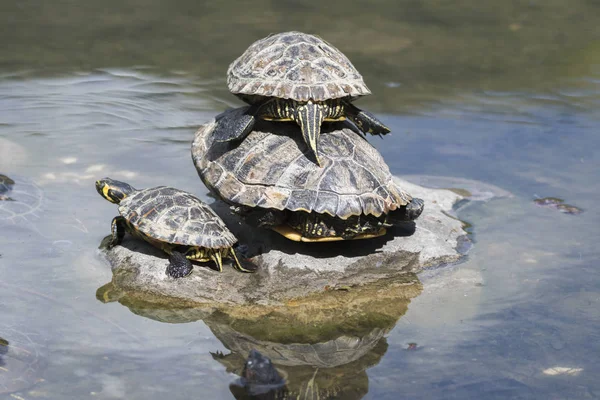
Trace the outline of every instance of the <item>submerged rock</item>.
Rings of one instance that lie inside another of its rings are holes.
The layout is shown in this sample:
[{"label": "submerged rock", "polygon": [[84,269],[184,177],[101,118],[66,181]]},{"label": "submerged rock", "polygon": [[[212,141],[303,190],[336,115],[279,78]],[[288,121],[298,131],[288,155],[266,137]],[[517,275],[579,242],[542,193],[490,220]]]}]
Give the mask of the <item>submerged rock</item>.
[{"label": "submerged rock", "polygon": [[415,273],[425,268],[458,261],[463,255],[457,250],[464,244],[466,236],[462,222],[452,216],[453,205],[464,198],[449,190],[429,189],[395,178],[399,184],[413,195],[425,200],[425,209],[419,219],[404,226],[391,228],[385,236],[373,239],[318,243],[291,242],[271,230],[250,227],[238,217],[230,213],[227,205],[219,201],[211,205],[223,219],[242,244],[247,247],[246,260],[259,266],[255,274],[244,274],[226,267],[221,274],[211,269],[209,264],[197,265],[189,276],[175,281],[164,273],[169,261],[165,254],[142,241],[126,236],[122,244],[111,249],[101,246],[101,253],[108,259],[113,271],[113,285],[121,290],[142,292],[177,300],[182,304],[203,304],[208,303],[278,305],[300,298],[334,289],[351,289],[366,284],[400,276],[410,272]]},{"label": "submerged rock", "polygon": [[576,215],[582,213],[583,211],[582,209],[572,205],[564,203],[564,200],[559,198],[553,197],[547,197],[534,200],[534,204],[541,207],[551,208],[563,213],[568,214]]}]

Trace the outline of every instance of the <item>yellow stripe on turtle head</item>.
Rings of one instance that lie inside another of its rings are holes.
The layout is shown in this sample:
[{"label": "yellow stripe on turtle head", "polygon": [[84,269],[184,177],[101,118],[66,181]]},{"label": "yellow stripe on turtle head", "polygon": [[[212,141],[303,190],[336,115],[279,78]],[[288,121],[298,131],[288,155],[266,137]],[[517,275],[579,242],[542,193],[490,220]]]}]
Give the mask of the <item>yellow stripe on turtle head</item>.
[{"label": "yellow stripe on turtle head", "polygon": [[104,185],[102,189],[102,193],[103,197],[109,201],[114,203],[114,201],[110,198],[109,193],[110,188],[108,185]]}]

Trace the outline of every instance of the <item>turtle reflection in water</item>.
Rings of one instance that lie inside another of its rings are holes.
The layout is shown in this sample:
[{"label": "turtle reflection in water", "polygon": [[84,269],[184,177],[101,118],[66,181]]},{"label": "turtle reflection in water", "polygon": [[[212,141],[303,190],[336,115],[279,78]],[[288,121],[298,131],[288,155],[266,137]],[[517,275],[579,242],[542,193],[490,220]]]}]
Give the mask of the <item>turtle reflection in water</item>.
[{"label": "turtle reflection in water", "polygon": [[362,132],[377,135],[387,134],[391,131],[370,113],[358,108],[351,103],[354,99],[371,93],[360,74],[342,52],[319,37],[299,32],[285,32],[272,35],[255,42],[237,59],[229,66],[227,79],[229,90],[251,106],[219,115],[215,135],[219,141],[241,139],[251,132],[256,118],[275,121],[293,121],[299,125],[302,136],[317,164],[321,165],[318,152],[321,124],[325,121],[344,121],[348,116]]},{"label": "turtle reflection in water", "polygon": [[263,355],[256,350],[251,350],[245,363],[240,379],[230,385],[230,391],[237,400],[243,399],[264,400],[314,400],[332,398],[326,393],[322,393],[316,383],[315,379],[319,369],[316,368],[311,379],[301,386],[298,393],[294,393],[287,388],[285,380],[281,376],[269,358]]},{"label": "turtle reflection in water", "polygon": [[273,399],[288,399],[291,397],[286,397],[288,393],[286,383],[268,357],[264,356],[256,350],[251,350],[245,363],[241,375],[240,379],[230,385],[230,390],[236,399],[242,399],[247,398],[260,400]]},{"label": "turtle reflection in water", "polygon": [[40,374],[45,364],[39,353],[38,346],[26,335],[15,332],[9,335],[10,341],[0,337],[0,394],[14,393],[29,388],[42,380]]},{"label": "turtle reflection in water", "polygon": [[139,237],[168,254],[170,263],[166,271],[168,275],[174,278],[181,278],[191,273],[193,268],[190,260],[204,262],[213,260],[220,272],[222,268],[222,259],[228,257],[233,259],[233,267],[244,272],[254,272],[241,265],[232,246],[238,241],[224,223],[210,207],[191,194],[177,189],[164,186],[138,190],[126,183],[107,178],[96,181],[96,189],[100,195],[110,202],[118,204],[120,215],[112,220],[112,237],[111,246],[121,244],[126,231],[135,236]]}]

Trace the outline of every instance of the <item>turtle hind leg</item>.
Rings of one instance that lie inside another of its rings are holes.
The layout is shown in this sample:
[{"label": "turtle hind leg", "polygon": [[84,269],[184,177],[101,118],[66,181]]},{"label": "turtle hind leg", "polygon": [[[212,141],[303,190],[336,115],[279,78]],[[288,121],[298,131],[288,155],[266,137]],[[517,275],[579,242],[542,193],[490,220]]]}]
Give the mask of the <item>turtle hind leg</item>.
[{"label": "turtle hind leg", "polygon": [[167,275],[176,278],[181,278],[186,276],[190,274],[193,268],[191,261],[182,253],[173,250],[169,256],[169,261],[170,263],[166,270]]},{"label": "turtle hind leg", "polygon": [[362,132],[380,136],[389,133],[391,130],[381,122],[371,113],[367,111],[362,110],[350,103],[346,103],[345,106],[346,112],[348,116],[351,120]]},{"label": "turtle hind leg", "polygon": [[233,258],[233,267],[239,271],[247,273],[252,273],[256,271],[256,266],[253,267],[255,268],[250,268],[242,266],[233,248],[230,248],[225,250],[229,255],[230,253],[232,260]]},{"label": "turtle hind leg", "polygon": [[118,216],[112,219],[111,226],[111,233],[112,237],[108,247],[111,248],[122,243],[126,230],[126,219],[122,216]]},{"label": "turtle hind leg", "polygon": [[386,222],[392,225],[415,220],[420,216],[424,208],[424,201],[419,198],[414,198],[405,206],[400,208],[389,213],[386,219]]},{"label": "turtle hind leg", "polygon": [[236,109],[228,110],[216,117],[216,125],[212,134],[216,142],[224,142],[241,139],[245,137],[251,132],[256,120],[254,114],[256,109],[252,107],[241,107]]}]

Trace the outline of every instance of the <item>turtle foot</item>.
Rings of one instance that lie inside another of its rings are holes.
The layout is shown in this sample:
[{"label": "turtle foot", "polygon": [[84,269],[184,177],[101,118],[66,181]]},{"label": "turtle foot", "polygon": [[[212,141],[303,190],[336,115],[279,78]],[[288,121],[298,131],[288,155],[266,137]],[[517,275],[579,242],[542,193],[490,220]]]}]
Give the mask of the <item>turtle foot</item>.
[{"label": "turtle foot", "polygon": [[190,274],[193,268],[192,263],[186,258],[184,254],[177,252],[173,252],[169,257],[170,263],[166,270],[167,275],[173,278],[181,278],[186,276]]}]

